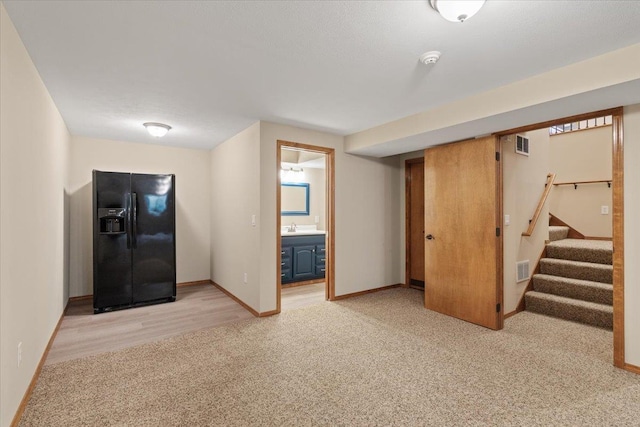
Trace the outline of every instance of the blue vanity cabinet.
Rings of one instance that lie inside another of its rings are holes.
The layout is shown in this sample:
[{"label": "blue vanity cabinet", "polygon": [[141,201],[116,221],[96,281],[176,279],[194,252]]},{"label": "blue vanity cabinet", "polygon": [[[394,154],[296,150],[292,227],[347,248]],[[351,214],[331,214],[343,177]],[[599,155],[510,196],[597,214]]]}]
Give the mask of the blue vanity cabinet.
[{"label": "blue vanity cabinet", "polygon": [[326,262],[325,245],[324,243],[321,245],[317,245],[315,249],[315,272],[316,276],[323,277],[325,276]]},{"label": "blue vanity cabinet", "polygon": [[306,245],[304,246],[293,246],[293,253],[294,266],[293,271],[293,281],[299,281],[310,280],[315,278],[315,245]]},{"label": "blue vanity cabinet", "polygon": [[281,284],[320,279],[325,277],[325,235],[283,236],[281,244]]},{"label": "blue vanity cabinet", "polygon": [[291,281],[292,277],[292,247],[281,247],[281,281]]}]

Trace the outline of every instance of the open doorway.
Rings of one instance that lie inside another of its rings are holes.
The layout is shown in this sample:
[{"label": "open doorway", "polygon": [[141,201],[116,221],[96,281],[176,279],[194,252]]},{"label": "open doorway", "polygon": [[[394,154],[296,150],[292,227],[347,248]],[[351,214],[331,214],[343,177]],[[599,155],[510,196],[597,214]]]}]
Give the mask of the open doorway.
[{"label": "open doorway", "polygon": [[[611,208],[609,212],[611,223],[612,262],[613,314],[612,320],[613,338],[613,362],[616,367],[625,368],[624,354],[625,350],[624,339],[624,266],[623,167],[623,112],[621,108],[600,111],[553,120],[498,132],[494,135],[499,138],[540,130],[547,133],[551,127],[595,119],[600,117],[611,116],[611,121],[607,125],[611,135],[610,144],[611,154],[610,175],[601,180],[610,178],[606,185],[610,182],[611,200]],[[508,291],[517,296],[515,303],[508,301],[509,295],[503,295],[504,303],[502,309],[505,318],[509,317],[520,311],[524,310],[524,298],[518,303],[517,299],[524,294],[525,282],[519,290],[515,292],[513,287]],[[498,203],[501,214],[509,215],[508,208],[503,212],[503,193],[509,185],[509,177],[500,171],[500,196]],[[503,256],[499,256],[497,260],[504,272],[512,272],[516,276],[516,269],[511,263],[503,260]],[[549,169],[547,168],[538,181],[539,187],[542,187]],[[531,275],[540,255],[536,254],[531,260]],[[501,292],[503,288],[510,287],[508,283],[500,281],[497,292]],[[411,278],[410,264],[407,263],[407,286]],[[496,161],[500,158],[499,154],[505,151],[498,145],[496,152]],[[412,228],[407,227],[406,234],[407,242],[409,242]],[[420,235],[423,231],[417,226],[413,232]],[[512,223],[512,218],[504,216],[503,221]],[[514,249],[504,247],[503,255]],[[542,221],[548,221],[548,217],[542,216]],[[500,229],[504,230],[509,226],[503,225]],[[524,230],[519,230],[518,238]],[[424,285],[429,286],[428,280]],[[411,198],[408,191],[407,198]],[[497,162],[501,165],[505,162]],[[515,140],[514,145],[519,141]]]},{"label": "open doorway", "polygon": [[335,294],[333,242],[334,224],[334,149],[284,141],[278,141],[277,154],[277,255],[277,312],[333,299]]},{"label": "open doorway", "polygon": [[613,362],[618,367],[624,366],[623,283],[623,194],[622,109],[614,109],[561,119],[499,133],[503,152],[504,260],[505,318],[524,310],[535,312],[613,330]]},{"label": "open doorway", "polygon": [[405,287],[410,287],[424,291],[425,283],[425,258],[424,195],[424,157],[408,159],[405,162],[405,222],[406,248]]}]

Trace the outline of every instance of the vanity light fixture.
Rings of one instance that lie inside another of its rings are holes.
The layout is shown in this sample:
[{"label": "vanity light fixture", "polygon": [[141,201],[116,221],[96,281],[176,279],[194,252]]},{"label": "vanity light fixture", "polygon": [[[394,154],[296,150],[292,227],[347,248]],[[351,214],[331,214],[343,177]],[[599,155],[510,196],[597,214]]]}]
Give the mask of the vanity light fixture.
[{"label": "vanity light fixture", "polygon": [[430,0],[430,5],[445,19],[452,22],[463,22],[475,15],[480,10],[484,4],[486,0]]},{"label": "vanity light fixture", "polygon": [[147,122],[142,124],[145,127],[149,134],[155,137],[162,137],[166,135],[171,128],[171,126],[165,124],[152,122]]},{"label": "vanity light fixture", "polygon": [[304,179],[304,172],[302,168],[297,168],[289,167],[291,168],[283,167],[281,170],[281,180],[287,182],[298,182]]}]

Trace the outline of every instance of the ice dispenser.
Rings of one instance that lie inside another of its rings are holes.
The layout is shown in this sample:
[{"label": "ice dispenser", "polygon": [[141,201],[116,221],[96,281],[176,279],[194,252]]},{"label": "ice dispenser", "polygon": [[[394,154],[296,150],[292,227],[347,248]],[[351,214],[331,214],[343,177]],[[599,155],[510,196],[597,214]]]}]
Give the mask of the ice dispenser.
[{"label": "ice dispenser", "polygon": [[118,234],[125,233],[125,208],[98,208],[98,215],[100,227],[100,234]]}]

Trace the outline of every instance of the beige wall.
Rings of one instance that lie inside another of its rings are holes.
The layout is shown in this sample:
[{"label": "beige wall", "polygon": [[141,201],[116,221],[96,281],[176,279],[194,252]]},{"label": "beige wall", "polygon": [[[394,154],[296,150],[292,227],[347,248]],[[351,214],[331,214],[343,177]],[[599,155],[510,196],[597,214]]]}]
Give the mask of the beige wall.
[{"label": "beige wall", "polygon": [[[612,176],[612,126],[606,126],[587,130],[555,135],[550,137],[550,169],[557,174],[556,179],[557,183],[577,181],[610,180]],[[555,186],[549,198],[550,212],[586,236],[612,238],[612,218],[611,214],[612,200],[612,190],[604,183],[579,185],[577,189],[570,185],[564,186]],[[608,206],[610,213],[605,215],[601,214],[601,206]]]},{"label": "beige wall", "polygon": [[640,309],[640,251],[640,220],[640,189],[638,185],[640,181],[640,123],[640,104],[624,108],[624,231],[625,242],[624,247],[624,275],[625,297],[624,311],[625,317],[625,354],[626,362],[640,367]]},{"label": "beige wall", "polygon": [[400,273],[400,244],[403,231],[398,207],[402,201],[399,193],[402,169],[398,158],[380,159],[365,158],[346,154],[343,150],[343,137],[335,135],[265,122],[261,122],[260,135],[260,207],[261,213],[260,248],[261,260],[260,275],[261,279],[260,302],[261,311],[270,311],[276,308],[276,177],[279,169],[276,161],[277,139],[331,148],[335,148],[335,206],[335,248],[336,296],[403,282],[403,277]]},{"label": "beige wall", "polygon": [[510,313],[515,310],[529,281],[516,282],[516,262],[529,260],[530,274],[535,268],[538,260],[548,238],[548,224],[549,202],[545,204],[533,233],[529,238],[521,235],[529,227],[529,221],[533,216],[545,187],[546,177],[549,172],[549,137],[547,128],[522,134],[530,139],[530,156],[525,156],[515,153],[515,139],[513,135],[502,139],[503,179],[503,213],[510,216],[510,225],[506,225],[503,217],[503,229],[504,291],[504,314]]},{"label": "beige wall", "polygon": [[[66,173],[69,156],[69,134],[63,121],[4,8],[0,2],[0,278],[0,426],[9,426],[64,308],[68,298],[66,289],[68,255],[66,234],[68,230],[68,194],[66,190]],[[17,345],[22,341],[22,364],[17,367]]]},{"label": "beige wall", "polygon": [[[310,193],[309,197],[310,201],[310,215],[281,216],[281,223],[283,226],[292,224],[292,222],[298,225],[317,225],[318,230],[325,230],[326,224],[326,169],[304,168],[305,177],[302,181],[310,184]],[[318,216],[319,222],[315,224],[315,216]],[[282,197],[283,204],[286,203],[283,192]]]},{"label": "beige wall", "polygon": [[[346,154],[342,151],[343,137],[335,135],[264,122],[259,122],[212,150],[211,155],[212,184],[211,189],[211,278],[258,312],[268,312],[276,309],[276,239],[279,234],[277,227],[276,190],[278,169],[276,153],[278,140],[286,140],[336,149],[336,233],[335,237],[336,257],[336,296],[398,283],[402,280],[399,265],[400,238],[399,195],[401,169],[397,159],[367,159]],[[251,215],[256,215],[256,227],[251,226]],[[233,187],[229,185],[229,176],[235,176]],[[243,274],[247,272],[247,283],[243,283]],[[237,170],[246,171],[238,177]]]},{"label": "beige wall", "polygon": [[[260,206],[260,122],[258,122],[232,138],[214,148],[210,153],[211,182],[210,187],[211,219],[211,279],[247,304],[255,310],[260,312],[260,263],[263,256],[260,251],[260,234],[263,227]],[[254,214],[256,218],[256,226],[252,226],[251,218]],[[247,273],[247,283],[244,283],[244,273]],[[271,262],[276,263],[274,254]],[[274,227],[272,234],[277,233]]]},{"label": "beige wall", "polygon": [[210,279],[210,205],[209,201],[210,187],[210,166],[209,153],[203,150],[169,147],[153,144],[143,144],[73,136],[71,146],[70,184],[71,200],[71,222],[73,226],[70,231],[71,252],[70,261],[70,296],[89,295],[93,293],[92,230],[92,170],[144,173],[176,174],[176,242],[177,282],[185,282]]}]

